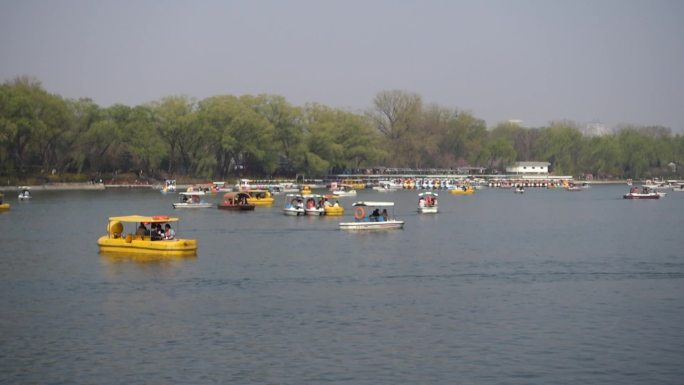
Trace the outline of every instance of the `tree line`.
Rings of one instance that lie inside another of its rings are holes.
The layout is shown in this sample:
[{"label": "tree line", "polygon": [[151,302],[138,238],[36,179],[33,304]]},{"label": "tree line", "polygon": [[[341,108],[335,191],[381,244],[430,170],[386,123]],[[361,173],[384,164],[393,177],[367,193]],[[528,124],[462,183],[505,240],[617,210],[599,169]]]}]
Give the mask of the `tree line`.
[{"label": "tree line", "polygon": [[680,165],[684,160],[684,137],[664,127],[624,126],[612,135],[584,136],[578,125],[570,121],[553,122],[542,128],[528,128],[506,121],[488,129],[485,121],[466,111],[423,103],[420,95],[403,91],[383,91],[377,94],[368,111],[356,112],[315,104],[296,106],[277,95],[212,96],[198,101],[182,96],[171,96],[152,103],[132,107],[118,104],[103,108],[89,99],[69,99],[47,92],[36,79],[19,77],[0,85],[0,175],[15,178],[51,174],[104,175],[119,172],[135,172],[158,178],[181,176],[216,179],[244,176],[261,177],[305,175],[311,177],[373,167],[450,168],[479,165],[497,173],[516,161],[549,161],[553,173],[578,176],[591,174],[599,178],[638,178],[675,175],[671,164]]}]

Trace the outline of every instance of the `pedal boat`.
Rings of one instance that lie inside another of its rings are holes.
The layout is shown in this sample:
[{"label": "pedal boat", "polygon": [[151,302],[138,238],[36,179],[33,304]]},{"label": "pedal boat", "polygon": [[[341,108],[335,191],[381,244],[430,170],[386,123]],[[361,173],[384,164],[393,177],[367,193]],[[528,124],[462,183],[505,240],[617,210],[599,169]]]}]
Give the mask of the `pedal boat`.
[{"label": "pedal boat", "polygon": [[0,193],[0,211],[5,211],[10,209],[10,204],[8,203],[3,202],[4,197],[4,193]]},{"label": "pedal boat", "polygon": [[256,205],[247,203],[248,197],[249,199],[249,194],[242,192],[229,192],[224,194],[222,203],[217,204],[218,209],[234,211],[253,211]]},{"label": "pedal boat", "polygon": [[212,207],[212,204],[207,202],[202,199],[206,194],[201,191],[189,191],[187,192],[180,192],[179,195],[181,200],[177,203],[173,203],[173,209],[186,208],[208,208]]},{"label": "pedal boat", "polygon": [[176,191],[176,181],[174,180],[167,180],[166,179],[164,187],[159,191],[163,194],[171,193],[175,193]]},{"label": "pedal boat", "polygon": [[256,205],[257,206],[268,206],[273,204],[274,200],[273,196],[270,191],[266,190],[247,190],[246,192],[251,196],[247,199],[247,203]]},{"label": "pedal boat", "polygon": [[32,196],[30,192],[30,187],[26,186],[20,186],[19,189],[18,199],[21,200],[29,200],[33,197]]},{"label": "pedal boat", "polygon": [[285,205],[283,209],[283,214],[289,216],[301,216],[306,215],[306,211],[304,207],[304,200],[301,194],[286,194]]},{"label": "pedal boat", "polygon": [[[140,223],[150,224],[162,224],[178,222],[179,218],[164,216],[152,216],[131,215],[127,216],[110,217],[107,227],[107,234],[99,238],[97,242],[101,253],[132,254],[139,254],[153,256],[166,256],[170,257],[179,256],[195,256],[197,251],[197,241],[193,239],[154,240],[148,235],[136,235],[135,232]],[[131,232],[126,233],[124,227],[124,222]]]},{"label": "pedal boat", "polygon": [[431,192],[424,192],[418,194],[419,199],[418,208],[419,213],[427,214],[431,214],[438,213],[438,204],[437,200],[438,194]]},{"label": "pedal boat", "polygon": [[457,187],[447,191],[452,194],[457,195],[470,195],[474,194],[475,190],[472,186],[460,186],[462,187]]},{"label": "pedal boat", "polygon": [[315,216],[321,216],[325,214],[324,206],[323,201],[323,196],[318,194],[307,194],[302,196],[305,203],[305,211],[306,215]]},{"label": "pedal boat", "polygon": [[[354,212],[355,222],[343,222],[339,223],[339,228],[343,230],[363,230],[361,231],[372,230],[403,229],[404,221],[398,220],[394,217],[394,202],[380,202],[363,201],[352,204],[355,208]],[[382,216],[367,215],[367,209],[384,207],[385,208],[391,207],[393,212],[391,218],[389,215],[386,219]]]},{"label": "pedal boat", "polygon": [[340,216],[344,215],[344,209],[338,202],[337,205],[333,204],[332,206],[326,206],[324,207],[324,211],[326,216]]},{"label": "pedal boat", "polygon": [[341,197],[356,196],[358,192],[354,189],[352,185],[343,184],[339,184],[332,187],[331,188],[331,194]]},{"label": "pedal boat", "polygon": [[630,188],[629,193],[623,195],[623,199],[631,199],[635,200],[640,199],[658,199],[662,196],[657,192],[653,191],[646,187],[641,188],[634,186]]}]

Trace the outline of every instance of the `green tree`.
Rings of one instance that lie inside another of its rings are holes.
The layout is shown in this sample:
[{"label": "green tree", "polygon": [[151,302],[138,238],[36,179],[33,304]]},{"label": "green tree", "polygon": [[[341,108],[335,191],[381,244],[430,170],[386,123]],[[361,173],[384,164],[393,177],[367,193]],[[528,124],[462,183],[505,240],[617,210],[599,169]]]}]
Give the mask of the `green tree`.
[{"label": "green tree", "polygon": [[191,147],[191,142],[194,143],[193,136],[194,135],[196,118],[194,114],[194,102],[188,98],[183,96],[164,97],[160,102],[153,105],[155,112],[155,123],[158,134],[167,147],[168,152],[167,167],[168,174],[172,175],[176,170],[176,166],[179,165],[182,171],[187,173],[189,167],[187,158],[188,152],[188,147]]},{"label": "green tree", "polygon": [[281,166],[285,172],[297,172],[294,170],[303,169],[305,164],[309,162],[306,158],[306,144],[304,136],[303,117],[302,109],[291,105],[282,96],[266,95],[260,95],[256,97],[242,97],[243,101],[253,108],[258,114],[266,119],[273,126],[273,140],[278,144],[280,153],[282,157],[282,162]]},{"label": "green tree", "polygon": [[583,143],[583,137],[578,129],[576,124],[572,122],[554,122],[547,128],[541,129],[539,139],[537,143],[536,155],[539,160],[545,160],[551,162],[551,168],[557,174],[562,174],[573,175],[576,171],[576,166]]}]

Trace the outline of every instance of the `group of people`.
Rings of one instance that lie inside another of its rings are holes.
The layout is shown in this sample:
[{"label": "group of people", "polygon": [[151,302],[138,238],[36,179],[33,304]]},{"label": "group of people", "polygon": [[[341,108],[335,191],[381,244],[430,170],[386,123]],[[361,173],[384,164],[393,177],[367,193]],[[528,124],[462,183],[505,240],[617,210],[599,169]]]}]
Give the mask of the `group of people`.
[{"label": "group of people", "polygon": [[[308,198],[306,202],[306,208],[309,209],[313,208],[336,207],[340,207],[339,201],[336,201],[332,204],[328,199],[322,198],[317,202],[312,198]],[[304,208],[304,203],[302,199],[297,197],[290,202],[289,206],[296,208]]]},{"label": "group of people", "polygon": [[173,240],[175,237],[175,232],[168,223],[164,225],[163,229],[161,223],[154,223],[151,225],[151,229],[147,229],[146,225],[141,222],[136,232],[136,235],[143,236],[150,236],[151,240]]},{"label": "group of people", "polygon": [[308,198],[306,204],[307,208],[311,208],[315,207],[317,208],[332,207],[338,207],[339,205],[339,201],[335,201],[335,203],[331,203],[327,198],[321,197],[317,202],[312,198]]},{"label": "group of people", "polygon": [[436,205],[437,205],[437,199],[429,195],[425,198],[421,196],[419,199],[419,206],[420,208],[427,207],[432,207]]},{"label": "group of people", "polygon": [[389,217],[386,209],[383,209],[381,213],[377,207],[370,215],[369,217],[371,221],[383,221],[387,221]]}]

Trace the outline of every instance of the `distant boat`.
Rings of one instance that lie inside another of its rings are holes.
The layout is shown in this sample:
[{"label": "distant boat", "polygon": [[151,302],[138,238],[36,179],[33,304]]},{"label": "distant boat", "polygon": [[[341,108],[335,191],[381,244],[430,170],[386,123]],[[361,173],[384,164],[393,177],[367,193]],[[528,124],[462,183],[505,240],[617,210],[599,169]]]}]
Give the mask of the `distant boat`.
[{"label": "distant boat", "polygon": [[425,192],[418,194],[419,198],[418,207],[418,212],[426,214],[431,213],[438,213],[438,204],[437,200],[438,194],[431,192]]},{"label": "distant boat", "polygon": [[201,191],[190,191],[188,192],[183,192],[179,193],[180,201],[176,203],[173,203],[173,208],[177,209],[180,208],[207,208],[212,207],[212,204],[204,201],[203,198],[205,195],[205,193]]},{"label": "distant boat", "polygon": [[32,198],[31,194],[29,190],[30,188],[27,186],[23,186],[19,187],[20,192],[18,195],[18,199],[21,200],[28,200]]},{"label": "distant boat", "polygon": [[628,193],[623,195],[623,199],[658,199],[662,196],[659,193],[651,191],[646,187],[640,189],[639,187],[632,187]]},{"label": "distant boat", "polygon": [[163,193],[163,194],[176,192],[176,180],[166,180],[165,182],[165,186],[161,189],[161,193]]},{"label": "distant boat", "polygon": [[12,206],[8,203],[3,203],[4,195],[1,191],[0,193],[0,211],[9,210],[11,207]]},{"label": "distant boat", "polygon": [[302,216],[307,214],[304,208],[304,202],[303,198],[301,194],[286,194],[285,205],[283,209],[283,214],[290,216]]},{"label": "distant boat", "polygon": [[[354,222],[343,222],[339,223],[339,228],[345,230],[375,230],[398,229],[402,229],[404,225],[404,221],[398,220],[394,217],[394,212],[390,217],[386,212],[387,207],[394,208],[394,202],[377,202],[363,201],[352,204],[355,208],[354,214],[355,220]],[[375,208],[375,209],[372,213],[367,215],[366,209]],[[380,207],[384,208],[382,215],[379,211]]]},{"label": "distant boat", "polygon": [[229,192],[224,194],[223,198],[223,202],[218,204],[217,207],[218,209],[234,211],[253,211],[256,205],[247,203],[247,199],[249,198],[249,194],[242,192]]}]

